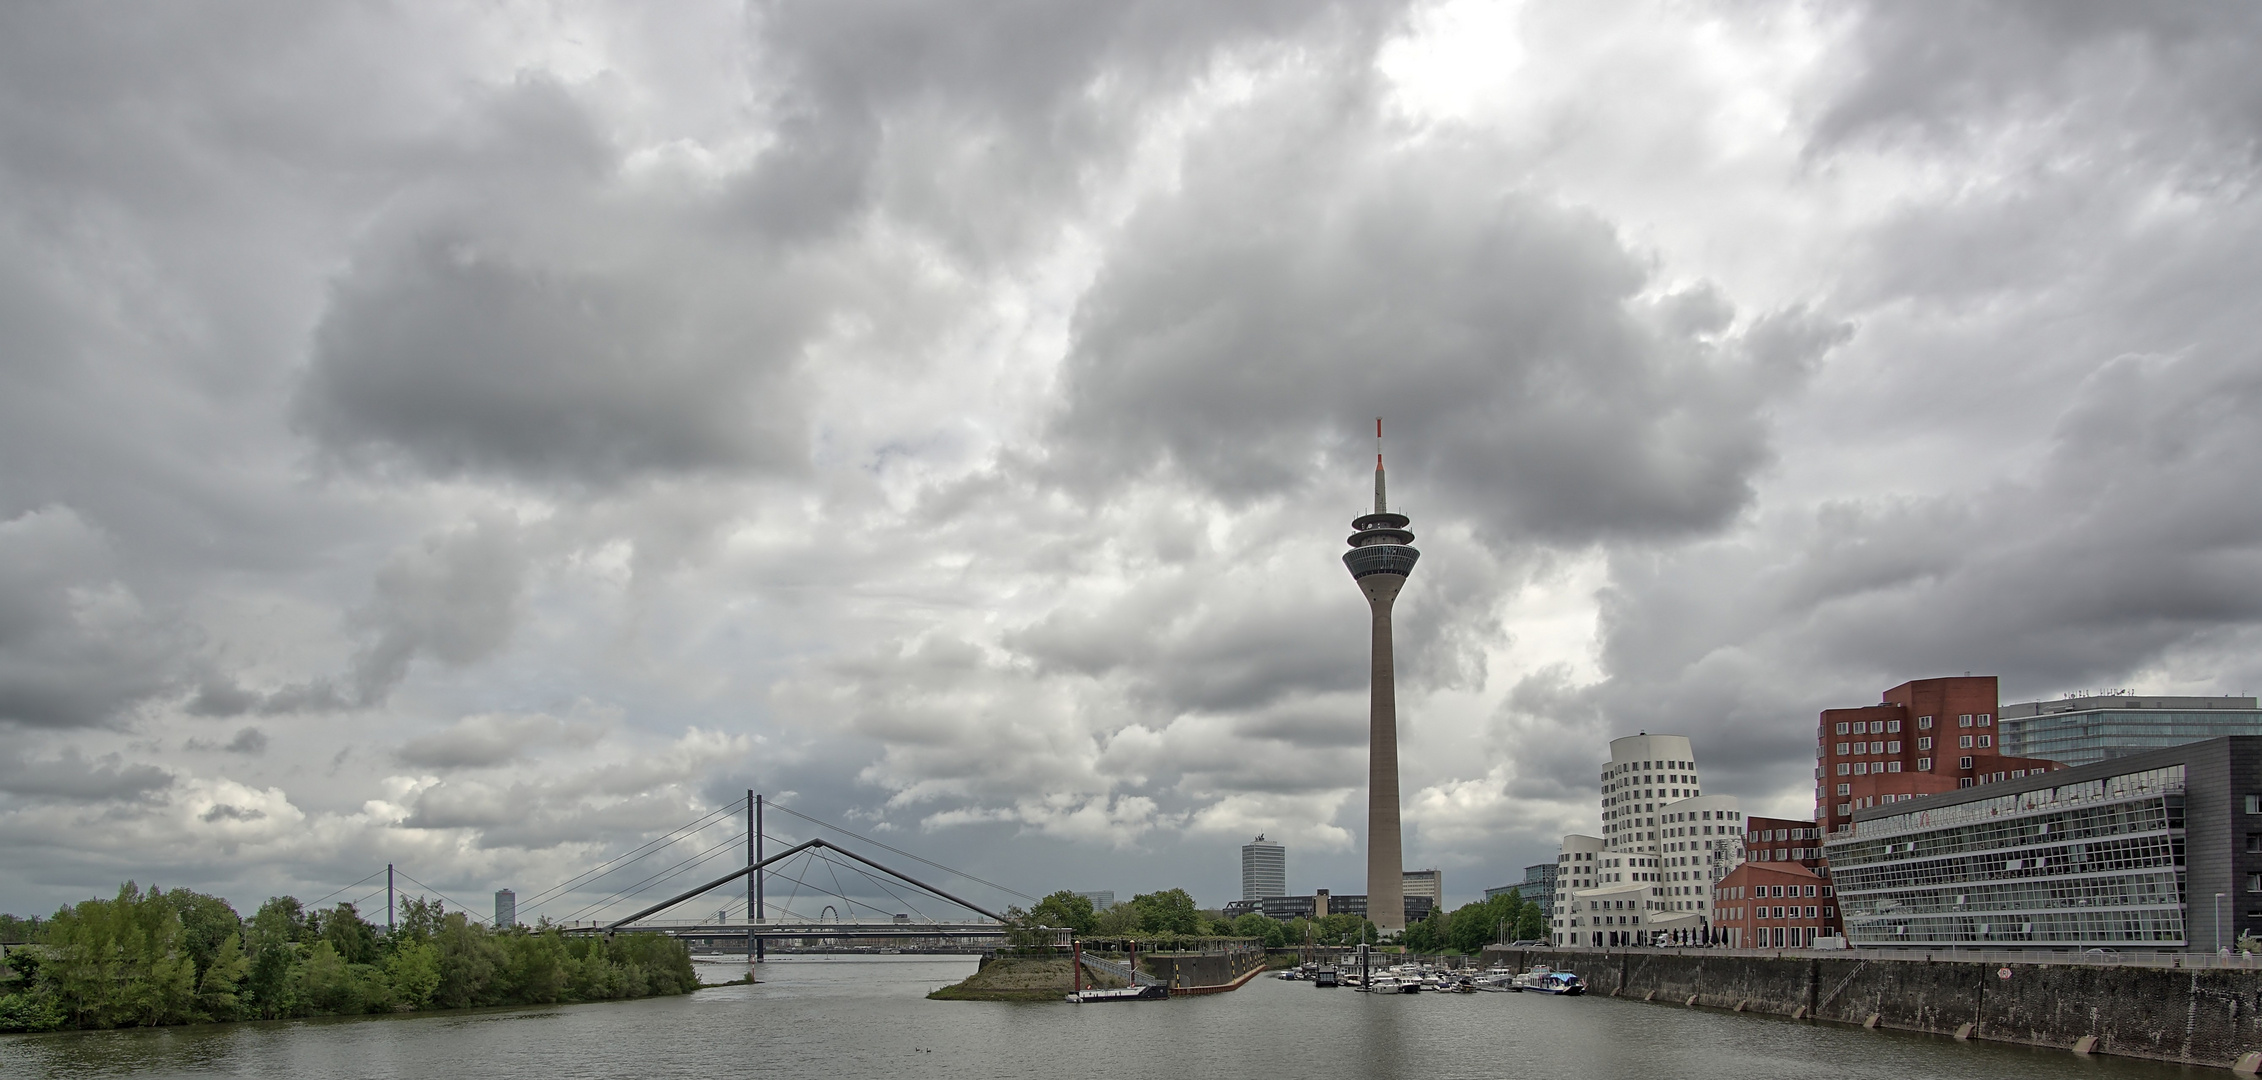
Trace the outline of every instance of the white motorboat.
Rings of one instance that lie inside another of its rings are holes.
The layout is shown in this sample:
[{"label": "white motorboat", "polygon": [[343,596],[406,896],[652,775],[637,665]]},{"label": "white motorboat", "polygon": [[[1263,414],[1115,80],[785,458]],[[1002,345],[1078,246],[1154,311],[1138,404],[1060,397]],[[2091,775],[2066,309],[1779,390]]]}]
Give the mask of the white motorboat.
[{"label": "white motorboat", "polygon": [[1586,986],[1575,973],[1554,970],[1544,965],[1535,965],[1529,971],[1515,976],[1510,988],[1522,992],[1532,992],[1555,995],[1570,996],[1585,994]]}]

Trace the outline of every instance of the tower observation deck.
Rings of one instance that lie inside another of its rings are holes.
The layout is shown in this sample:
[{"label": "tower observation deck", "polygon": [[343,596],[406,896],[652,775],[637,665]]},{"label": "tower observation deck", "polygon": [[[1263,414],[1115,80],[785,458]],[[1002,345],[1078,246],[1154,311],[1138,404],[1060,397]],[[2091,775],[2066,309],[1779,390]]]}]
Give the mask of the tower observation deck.
[{"label": "tower observation deck", "polygon": [[1419,557],[1407,516],[1388,512],[1383,461],[1380,451],[1381,420],[1376,425],[1378,443],[1374,513],[1355,518],[1343,561],[1370,604],[1371,628],[1370,762],[1368,812],[1367,916],[1383,932],[1400,932],[1405,928],[1402,841],[1398,779],[1394,671],[1391,615],[1394,602]]}]

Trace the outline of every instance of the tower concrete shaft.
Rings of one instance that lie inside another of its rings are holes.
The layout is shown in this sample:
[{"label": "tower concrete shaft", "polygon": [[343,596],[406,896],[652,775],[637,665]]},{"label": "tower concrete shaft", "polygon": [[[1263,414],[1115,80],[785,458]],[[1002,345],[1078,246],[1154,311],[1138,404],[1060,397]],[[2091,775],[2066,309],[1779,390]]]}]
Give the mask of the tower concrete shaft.
[{"label": "tower concrete shaft", "polygon": [[1392,613],[1394,603],[1421,553],[1410,545],[1415,535],[1407,529],[1409,518],[1387,511],[1382,456],[1377,452],[1374,513],[1357,518],[1343,559],[1369,603],[1371,623],[1370,692],[1370,758],[1368,804],[1367,917],[1383,932],[1400,932],[1405,928],[1402,837],[1400,816]]},{"label": "tower concrete shaft", "polygon": [[1379,572],[1357,580],[1371,607],[1370,701],[1370,747],[1368,809],[1367,909],[1369,919],[1384,933],[1404,930],[1403,861],[1396,722],[1392,608],[1406,577]]}]

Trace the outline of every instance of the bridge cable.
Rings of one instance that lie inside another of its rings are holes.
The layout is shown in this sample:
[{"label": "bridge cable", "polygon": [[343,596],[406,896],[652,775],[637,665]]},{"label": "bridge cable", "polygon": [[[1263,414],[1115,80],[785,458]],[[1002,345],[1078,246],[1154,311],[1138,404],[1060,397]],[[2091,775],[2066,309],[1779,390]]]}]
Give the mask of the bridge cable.
[{"label": "bridge cable", "polygon": [[[938,892],[932,888],[911,880],[903,878],[899,875],[895,875],[901,882],[918,890],[924,894],[930,895],[942,900],[946,903],[980,913],[980,909],[971,908],[964,902]],[[828,856],[814,850],[808,853],[808,857],[820,858],[836,865],[845,865],[853,871],[862,874],[867,878],[876,882],[880,882],[880,879],[873,877],[871,873],[859,866],[850,865],[843,863],[839,863]],[[910,905],[908,901],[904,901],[900,894],[893,893],[893,890],[887,890],[892,897],[912,908],[915,912],[919,909],[914,905]],[[784,838],[775,836],[765,833],[764,836],[770,839],[777,840],[781,843],[790,843],[790,841]],[[947,867],[942,867],[942,869],[956,874]],[[893,875],[894,871],[885,871]],[[885,889],[884,881],[882,884],[883,889]],[[872,905],[862,905],[868,907]],[[925,912],[920,912],[923,916]]]},{"label": "bridge cable", "polygon": [[[854,873],[859,874],[868,880],[876,884],[900,904],[916,912],[918,908],[887,887],[886,883],[861,867],[853,864],[844,864],[836,860],[820,855],[830,866],[839,867],[844,865]],[[890,913],[873,905],[860,903],[850,898],[843,891],[840,895],[853,905],[870,908],[879,914],[886,915]],[[834,874],[836,888],[840,886],[836,873]],[[924,912],[918,912],[924,917]]]},{"label": "bridge cable", "polygon": [[400,877],[430,892],[441,899],[456,904],[459,911],[469,918],[494,927],[493,919],[478,915],[473,908],[442,893],[438,890],[414,878],[404,871],[398,871]]},{"label": "bridge cable", "polygon": [[632,862],[654,853],[643,849],[676,842],[678,833],[704,828],[720,815],[734,812],[739,808],[735,805],[727,805],[695,818],[600,864],[530,897],[524,906],[530,909],[557,897],[562,891],[625,866],[624,860]]},{"label": "bridge cable", "polygon": [[768,806],[814,824],[848,835],[864,842],[957,876],[979,883],[1008,894],[1037,904],[1040,899],[948,866],[941,864],[844,828],[801,813],[779,803],[771,802]]},{"label": "bridge cable", "polygon": [[685,859],[646,878],[587,905],[569,915],[565,921],[572,921],[589,912],[609,905],[629,896],[634,895],[653,882],[681,873],[686,868],[703,862],[743,841],[743,837],[731,837],[705,851]]},{"label": "bridge cable", "polygon": [[337,889],[321,898],[304,905],[309,910],[314,909],[327,900],[382,875],[385,871],[380,869],[357,881]]}]

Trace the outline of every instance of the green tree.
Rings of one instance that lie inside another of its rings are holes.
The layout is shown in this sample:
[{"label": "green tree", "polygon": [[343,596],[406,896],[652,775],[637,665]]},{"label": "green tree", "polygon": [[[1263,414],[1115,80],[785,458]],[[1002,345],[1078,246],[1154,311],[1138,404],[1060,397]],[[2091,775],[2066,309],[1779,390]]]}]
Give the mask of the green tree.
[{"label": "green tree", "polygon": [[241,934],[242,921],[235,909],[222,899],[180,888],[163,894],[164,902],[173,908],[181,924],[180,945],[194,961],[200,976],[213,962],[225,941]]},{"label": "green tree", "polygon": [[438,952],[431,944],[422,940],[409,940],[402,943],[385,961],[385,974],[395,998],[412,1009],[427,1008],[441,981]]},{"label": "green tree", "polygon": [[1201,927],[1201,918],[1193,898],[1180,887],[1154,893],[1134,895],[1129,906],[1138,913],[1140,930],[1146,933],[1171,933],[1189,935],[1199,934]]},{"label": "green tree", "polygon": [[238,1018],[242,1004],[241,989],[250,972],[250,961],[243,953],[240,934],[230,934],[220,945],[198,981],[196,1007],[199,1018],[206,1020],[230,1020]]},{"label": "green tree", "polygon": [[319,936],[331,945],[345,962],[351,964],[369,964],[378,959],[378,942],[375,927],[360,918],[354,904],[341,902],[328,912],[323,913],[319,921]]},{"label": "green tree", "polygon": [[1080,935],[1089,934],[1098,927],[1099,920],[1092,901],[1071,891],[1061,890],[1046,896],[1029,910],[1029,915],[1040,925],[1072,929]]}]

